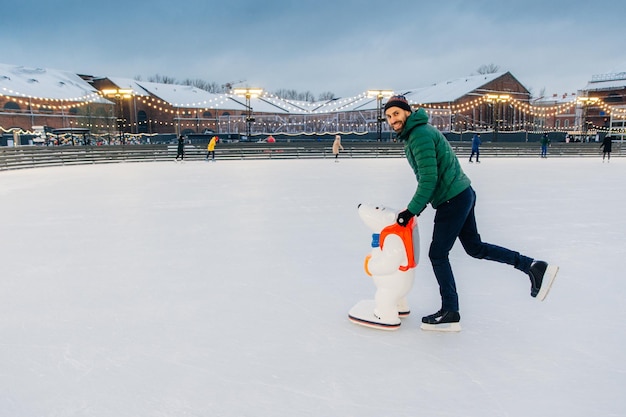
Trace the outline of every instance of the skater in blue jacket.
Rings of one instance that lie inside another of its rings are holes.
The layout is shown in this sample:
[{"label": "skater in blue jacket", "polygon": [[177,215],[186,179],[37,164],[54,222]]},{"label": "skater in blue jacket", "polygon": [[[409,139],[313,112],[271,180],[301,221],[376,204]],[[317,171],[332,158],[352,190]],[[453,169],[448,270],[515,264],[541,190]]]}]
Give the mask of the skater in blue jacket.
[{"label": "skater in blue jacket", "polygon": [[474,161],[472,159],[475,154],[476,156],[476,162],[480,164],[479,157],[479,147],[481,144],[480,133],[475,133],[472,139],[472,143],[471,154],[469,160],[470,164]]},{"label": "skater in blue jacket", "polygon": [[541,147],[541,158],[547,158],[548,147],[549,147],[551,142],[549,138],[547,133],[544,133],[540,141]]}]

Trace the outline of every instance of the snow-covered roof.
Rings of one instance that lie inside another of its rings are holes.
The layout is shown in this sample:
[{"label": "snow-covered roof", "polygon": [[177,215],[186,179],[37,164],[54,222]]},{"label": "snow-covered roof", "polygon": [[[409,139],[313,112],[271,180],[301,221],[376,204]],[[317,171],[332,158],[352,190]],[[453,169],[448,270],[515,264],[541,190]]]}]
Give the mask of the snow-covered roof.
[{"label": "snow-covered roof", "polygon": [[[315,102],[308,102],[283,99],[268,93],[250,99],[250,104],[255,112],[264,113],[304,114],[355,111],[376,110],[378,105],[376,97],[368,96],[366,91],[355,96]],[[246,110],[245,98],[230,94],[214,94],[189,86],[170,84],[149,83],[138,81],[136,83],[148,92],[177,107],[186,108],[226,108],[234,110]],[[505,72],[465,77],[438,83],[425,87],[397,91],[395,94],[405,94],[410,103],[414,104],[452,102],[466,95],[505,74]]]},{"label": "snow-covered roof", "polygon": [[561,104],[571,102],[577,99],[577,93],[564,93],[562,94],[554,94],[551,96],[546,96],[542,97],[532,100],[532,104],[537,105],[543,105],[545,106],[550,105]]},{"label": "snow-covered roof", "polygon": [[376,110],[377,106],[377,101],[375,97],[368,96],[366,91],[353,97],[337,98],[323,101],[311,102],[298,102],[298,106],[308,113],[326,113],[352,111],[371,110]]},{"label": "snow-covered roof", "polygon": [[[139,81],[125,78],[109,77],[107,78],[119,88],[132,89],[135,95],[144,96],[152,95],[177,108],[199,108],[222,109],[242,111],[247,110],[245,98],[231,94],[221,94],[211,93],[193,86],[177,84],[171,84]],[[275,96],[265,94],[259,97],[252,97],[250,101],[251,106],[255,112],[276,113],[283,113],[302,112],[303,109]]]},{"label": "snow-covered roof", "polygon": [[626,88],[626,72],[622,72],[620,73],[606,74],[596,75],[592,76],[592,80],[588,82],[584,90],[587,91],[612,90]]},{"label": "snow-covered roof", "polygon": [[101,97],[95,88],[76,74],[70,72],[51,69],[33,68],[4,64],[0,64],[0,93],[8,96],[28,98],[60,100],[83,102],[96,102],[109,103],[109,101]]},{"label": "snow-covered roof", "polygon": [[106,78],[113,83],[120,89],[129,89],[133,91],[133,95],[138,96],[146,96],[147,98],[151,94],[145,90],[136,80],[132,79],[117,77],[102,77]]},{"label": "snow-covered roof", "polygon": [[[471,76],[454,79],[433,84],[429,86],[416,88],[402,89],[397,90],[392,94],[403,94],[411,104],[420,104],[453,102],[478,89],[488,83],[506,74],[506,71],[497,73]],[[311,112],[322,113],[345,111],[376,110],[378,105],[376,97],[368,96],[367,91],[353,97],[335,99],[324,102],[306,103],[301,104],[302,107],[309,108]],[[386,100],[387,99],[383,99],[383,104]]]},{"label": "snow-covered roof", "polygon": [[223,94],[215,94],[192,86],[175,84],[168,84],[149,82],[137,81],[137,84],[147,92],[171,104],[172,106],[180,108],[223,108],[234,109],[245,108],[245,106],[237,106],[233,107],[233,103]]},{"label": "snow-covered roof", "polygon": [[[69,72],[48,69],[30,68],[0,64],[0,93],[19,96],[82,101],[93,100],[107,101],[98,95],[98,91],[86,81],[77,75]],[[106,77],[119,88],[131,89],[136,96],[148,96],[152,95],[177,108],[205,108],[243,111],[247,110],[245,97],[229,94],[215,94],[192,86],[139,81],[120,77]],[[254,112],[281,114],[312,114],[368,110],[376,110],[378,105],[377,99],[364,92],[352,97],[312,102],[283,99],[265,91],[261,96],[250,98],[250,104]],[[440,82],[424,87],[398,90],[393,94],[404,94],[411,104],[421,104],[453,102],[479,89],[486,84],[506,74],[506,72],[476,75]]]},{"label": "snow-covered roof", "polygon": [[506,74],[506,72],[497,72],[499,73],[484,74],[469,76],[445,81],[436,83],[429,86],[411,89],[407,90],[404,95],[411,104],[433,103],[440,103],[453,102],[478,89],[488,83]]}]

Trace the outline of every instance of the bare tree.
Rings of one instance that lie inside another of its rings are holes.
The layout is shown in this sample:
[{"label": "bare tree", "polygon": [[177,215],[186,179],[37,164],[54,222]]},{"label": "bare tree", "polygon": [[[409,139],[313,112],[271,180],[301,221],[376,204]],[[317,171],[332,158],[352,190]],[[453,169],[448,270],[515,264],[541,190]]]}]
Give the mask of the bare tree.
[{"label": "bare tree", "polygon": [[329,92],[324,92],[319,95],[318,98],[319,101],[331,100],[335,98],[336,98],[333,92],[327,91]]},{"label": "bare tree", "polygon": [[542,97],[546,97],[546,87],[542,87],[539,93],[539,97],[542,98]]},{"label": "bare tree", "polygon": [[215,82],[214,82],[207,83],[205,90],[212,93],[222,93],[226,92],[223,86],[218,84]]},{"label": "bare tree", "polygon": [[[312,102],[316,102],[315,96],[312,92],[308,91],[304,92],[299,92],[295,90],[291,89],[280,89],[272,93],[283,99],[290,100],[294,100]],[[334,93],[327,92],[322,95],[325,97],[327,96],[334,99]],[[326,98],[320,98],[321,100]]]},{"label": "bare tree", "polygon": [[200,79],[185,79],[182,83],[182,85],[186,85],[195,87],[211,93],[219,93],[223,92],[223,88],[215,82],[210,82]]},{"label": "bare tree", "polygon": [[148,79],[149,82],[152,82],[164,84],[176,84],[177,82],[175,78],[167,76],[162,76],[158,74],[153,75],[155,76],[149,76]]},{"label": "bare tree", "polygon": [[276,90],[273,94],[283,99],[292,100],[299,100],[297,91],[292,89],[278,89],[280,90]]},{"label": "bare tree", "polygon": [[315,97],[313,93],[309,91],[308,91],[298,94],[299,100],[304,101],[310,102],[314,102],[315,101]]},{"label": "bare tree", "polygon": [[499,72],[500,68],[496,65],[492,63],[487,65],[486,64],[482,65],[477,69],[477,73],[480,74],[491,74]]}]

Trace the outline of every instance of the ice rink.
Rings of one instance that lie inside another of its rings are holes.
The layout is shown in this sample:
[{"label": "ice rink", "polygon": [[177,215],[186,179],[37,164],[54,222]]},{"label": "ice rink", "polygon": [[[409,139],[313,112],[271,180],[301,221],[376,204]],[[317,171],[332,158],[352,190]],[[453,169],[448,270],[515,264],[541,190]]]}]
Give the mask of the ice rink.
[{"label": "ice rink", "polygon": [[472,259],[457,245],[450,256],[459,289],[463,332],[448,334],[421,331],[419,318],[440,308],[437,285],[426,254],[435,213],[429,206],[418,219],[423,251],[409,299],[412,313],[395,333],[360,327],[348,321],[347,312],[359,300],[373,298],[374,284],[363,271],[363,259],[370,251],[370,232],[357,216],[357,203],[368,202],[404,209],[417,185],[405,159],[220,161],[216,162],[162,162],[60,167],[0,172],[0,417],[198,417],[202,416],[237,417],[419,417],[578,417],[626,415],[625,316],[626,158],[602,164],[601,158],[484,158],[481,165],[461,162],[477,193],[477,220],[482,239],[561,266],[559,274],[545,303],[530,297],[529,278],[509,266]]}]

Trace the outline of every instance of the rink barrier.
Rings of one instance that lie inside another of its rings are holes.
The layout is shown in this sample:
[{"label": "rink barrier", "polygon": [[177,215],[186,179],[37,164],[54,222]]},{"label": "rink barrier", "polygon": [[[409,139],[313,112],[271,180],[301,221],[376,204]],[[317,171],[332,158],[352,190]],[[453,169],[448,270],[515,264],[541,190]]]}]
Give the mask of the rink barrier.
[{"label": "rink barrier", "polygon": [[[172,161],[177,155],[177,145],[118,145],[116,146],[36,146],[4,147],[0,148],[0,170],[5,170],[53,166],[138,162]],[[329,143],[299,143],[220,143],[216,149],[216,158],[220,160],[304,159],[325,159],[334,157]],[[340,158],[404,158],[403,144],[390,142],[355,142],[344,144],[344,150],[340,152]],[[539,157],[541,147],[536,143],[486,143],[480,147],[480,157]],[[601,157],[601,151],[598,143],[553,143],[548,150],[548,157]],[[206,146],[185,145],[185,160],[202,161],[206,156]],[[468,142],[450,142],[459,157],[469,157],[472,145]],[[612,156],[622,156],[622,144],[618,142],[613,144]]]}]

